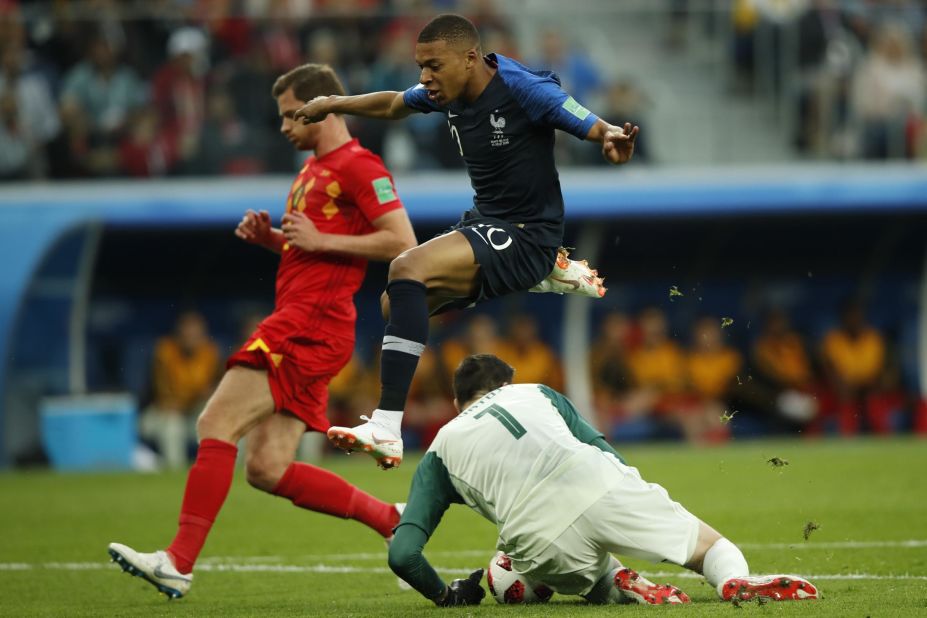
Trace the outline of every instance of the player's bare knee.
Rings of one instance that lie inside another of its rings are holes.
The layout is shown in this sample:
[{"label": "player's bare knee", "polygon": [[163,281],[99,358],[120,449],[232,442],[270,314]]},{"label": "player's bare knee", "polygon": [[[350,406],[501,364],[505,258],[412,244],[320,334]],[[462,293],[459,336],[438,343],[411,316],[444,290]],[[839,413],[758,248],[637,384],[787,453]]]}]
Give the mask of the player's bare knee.
[{"label": "player's bare knee", "polygon": [[249,455],[246,462],[246,478],[248,483],[255,488],[271,494],[276,487],[286,470],[286,466],[277,461],[258,455]]},{"label": "player's bare knee", "polygon": [[214,396],[207,404],[206,407],[197,420],[196,427],[197,435],[199,440],[208,439],[216,439],[234,443],[241,438],[246,428],[242,418],[245,411],[231,402]]},{"label": "player's bare knee", "polygon": [[259,465],[253,465],[250,461],[246,467],[246,477],[248,484],[257,489],[269,493],[271,493],[279,481],[279,478],[273,478],[273,474],[266,468]]},{"label": "player's bare knee", "polygon": [[196,425],[196,433],[199,440],[208,439],[220,439],[225,436],[219,435],[222,433],[221,428],[221,420],[218,414],[212,406],[209,405],[202,411],[197,420]]},{"label": "player's bare knee", "polygon": [[417,281],[424,281],[425,274],[423,270],[423,263],[421,259],[417,259],[414,250],[410,250],[403,253],[391,261],[389,269],[389,273],[388,277],[390,281],[401,279],[411,279]]}]

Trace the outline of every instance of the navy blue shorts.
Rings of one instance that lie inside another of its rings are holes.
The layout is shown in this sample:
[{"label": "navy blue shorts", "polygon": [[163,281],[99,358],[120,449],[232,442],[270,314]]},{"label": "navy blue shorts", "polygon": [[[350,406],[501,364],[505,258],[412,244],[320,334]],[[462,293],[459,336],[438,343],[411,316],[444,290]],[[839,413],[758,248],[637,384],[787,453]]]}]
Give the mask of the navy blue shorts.
[{"label": "navy blue shorts", "polygon": [[524,226],[489,217],[475,216],[468,212],[461,221],[454,225],[449,231],[458,231],[464,234],[473,249],[476,260],[480,267],[477,293],[474,297],[457,300],[440,308],[439,313],[454,308],[462,308],[510,293],[528,290],[542,281],[550,274],[555,264],[558,248],[541,245]]}]

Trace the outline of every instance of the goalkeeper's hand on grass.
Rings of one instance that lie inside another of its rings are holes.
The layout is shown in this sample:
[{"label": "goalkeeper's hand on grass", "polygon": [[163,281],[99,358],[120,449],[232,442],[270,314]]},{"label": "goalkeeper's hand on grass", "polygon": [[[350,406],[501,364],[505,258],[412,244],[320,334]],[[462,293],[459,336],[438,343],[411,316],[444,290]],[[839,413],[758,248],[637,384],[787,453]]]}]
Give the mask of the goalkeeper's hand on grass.
[{"label": "goalkeeper's hand on grass", "polygon": [[444,607],[458,605],[475,605],[479,604],[486,594],[480,583],[483,575],[483,569],[477,569],[470,574],[466,579],[456,579],[448,586],[444,598],[436,601],[437,605]]}]

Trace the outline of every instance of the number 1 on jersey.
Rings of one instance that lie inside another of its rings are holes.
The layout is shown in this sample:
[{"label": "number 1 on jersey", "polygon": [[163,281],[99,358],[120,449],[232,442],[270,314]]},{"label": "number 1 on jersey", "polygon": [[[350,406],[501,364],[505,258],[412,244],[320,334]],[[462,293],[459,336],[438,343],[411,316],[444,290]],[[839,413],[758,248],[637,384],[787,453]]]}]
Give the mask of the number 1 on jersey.
[{"label": "number 1 on jersey", "polygon": [[511,433],[516,440],[521,438],[526,433],[526,429],[506,410],[497,404],[492,404],[485,409],[474,416],[475,420],[480,418],[487,414],[491,415],[498,420],[509,433]]}]

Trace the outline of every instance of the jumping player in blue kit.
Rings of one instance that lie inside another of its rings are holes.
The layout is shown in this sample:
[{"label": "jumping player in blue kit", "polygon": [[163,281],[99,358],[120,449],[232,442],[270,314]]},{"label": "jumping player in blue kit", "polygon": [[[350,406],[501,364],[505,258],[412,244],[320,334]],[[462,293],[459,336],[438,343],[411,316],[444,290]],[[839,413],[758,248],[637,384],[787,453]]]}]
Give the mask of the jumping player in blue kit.
[{"label": "jumping player in blue kit", "polygon": [[318,122],[331,113],[390,119],[402,119],[414,112],[446,114],[451,135],[465,162],[474,192],[473,206],[450,231],[401,254],[391,262],[382,306],[388,321],[382,346],[380,403],[367,422],[354,428],[332,427],[327,436],[339,449],[368,451],[383,469],[398,466],[402,461],[401,420],[410,384],[427,339],[429,315],[452,308],[461,308],[513,292],[524,290],[580,293],[596,297],[605,294],[602,279],[583,262],[569,260],[561,249],[564,229],[564,205],[553,153],[556,128],[601,145],[604,158],[615,165],[630,160],[639,128],[628,123],[616,127],[596,116],[561,89],[558,76],[548,71],[533,71],[500,54],[483,55],[478,34],[472,23],[462,16],[447,14],[432,19],[419,34],[414,57],[421,70],[420,83],[404,92],[387,91],[354,96],[315,97],[294,114],[305,122]]}]

